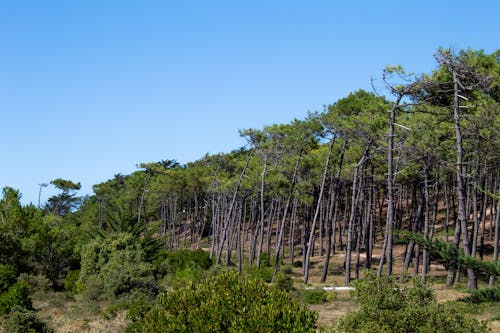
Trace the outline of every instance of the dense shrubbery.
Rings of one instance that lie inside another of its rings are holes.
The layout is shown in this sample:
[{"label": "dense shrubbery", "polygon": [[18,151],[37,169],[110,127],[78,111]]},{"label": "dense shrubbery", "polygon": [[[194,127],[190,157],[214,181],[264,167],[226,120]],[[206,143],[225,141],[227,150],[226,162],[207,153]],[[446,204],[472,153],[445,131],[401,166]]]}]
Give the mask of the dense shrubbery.
[{"label": "dense shrubbery", "polygon": [[4,329],[6,333],[24,333],[28,332],[47,333],[54,332],[46,323],[39,319],[35,311],[23,308],[24,307],[15,306],[7,317],[3,323]]},{"label": "dense shrubbery", "polygon": [[11,286],[16,282],[16,272],[14,268],[12,266],[8,265],[0,264],[0,294],[6,292],[9,288]]},{"label": "dense shrubbery", "polygon": [[173,252],[166,252],[166,259],[171,267],[175,270],[189,267],[195,265],[199,266],[201,269],[206,270],[212,265],[212,261],[210,257],[208,252],[201,250],[203,249],[198,249],[193,251],[185,250],[181,250]]},{"label": "dense shrubbery", "polygon": [[443,304],[435,302],[432,291],[425,285],[415,279],[411,288],[399,289],[393,278],[376,278],[370,277],[364,280],[356,282],[356,292],[357,299],[361,306],[360,310],[350,314],[341,319],[337,328],[338,332],[417,332],[464,333],[487,332],[486,324],[470,318],[465,315],[465,309],[456,304]]},{"label": "dense shrubbery", "polygon": [[157,294],[159,290],[158,284],[153,275],[152,265],[143,261],[143,253],[139,241],[130,234],[126,233],[118,233],[106,238],[95,239],[83,248],[82,253],[81,269],[77,283],[77,287],[78,291],[83,292],[86,299],[98,299],[102,297],[109,299],[113,299],[134,291],[138,291],[152,295]]},{"label": "dense shrubbery", "polygon": [[321,288],[316,288],[312,289],[305,289],[303,292],[303,297],[305,301],[309,304],[320,304],[326,302],[328,299],[328,295],[326,291]]},{"label": "dense shrubbery", "polygon": [[273,286],[280,290],[287,291],[291,291],[295,290],[294,285],[293,287],[293,282],[292,278],[282,271],[279,271],[276,275],[274,279]]},{"label": "dense shrubbery", "polygon": [[23,273],[16,279],[19,281],[23,281],[27,283],[29,287],[29,293],[32,295],[37,293],[42,294],[46,293],[52,289],[52,281],[47,278],[46,276],[42,275],[34,275]]},{"label": "dense shrubbery", "polygon": [[461,301],[477,304],[485,302],[499,302],[500,300],[500,285],[497,285],[492,288],[482,289],[473,290],[470,295],[461,299]]},{"label": "dense shrubbery", "polygon": [[317,314],[304,307],[288,293],[268,286],[261,279],[249,280],[232,270],[220,274],[195,287],[182,289],[159,296],[159,305],[149,311],[142,320],[130,325],[128,331],[159,332],[315,332]]},{"label": "dense shrubbery", "polygon": [[206,270],[212,266],[212,261],[208,253],[200,249],[192,251],[190,250],[168,251],[160,250],[155,256],[153,263],[154,268],[159,278],[163,277],[164,275],[174,273],[179,270],[183,270],[189,268],[198,268],[202,270]]},{"label": "dense shrubbery", "polygon": [[248,277],[250,279],[260,279],[268,283],[272,281],[273,272],[273,268],[268,266],[263,266],[259,267],[253,266],[246,266],[243,271],[244,275]]},{"label": "dense shrubbery", "polygon": [[19,306],[27,309],[31,309],[32,305],[31,301],[29,297],[29,287],[27,283],[23,281],[19,281],[13,285],[4,293],[0,295],[0,314],[5,314],[9,313],[12,308]]},{"label": "dense shrubbery", "polygon": [[79,278],[80,272],[80,270],[70,270],[65,277],[64,288],[65,291],[71,293],[76,293],[77,291],[77,283]]}]

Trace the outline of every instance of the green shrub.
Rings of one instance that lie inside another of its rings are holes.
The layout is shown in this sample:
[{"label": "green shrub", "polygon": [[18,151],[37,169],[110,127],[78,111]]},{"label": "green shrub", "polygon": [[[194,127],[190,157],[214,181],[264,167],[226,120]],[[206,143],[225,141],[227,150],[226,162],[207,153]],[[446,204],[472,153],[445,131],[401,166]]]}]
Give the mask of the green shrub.
[{"label": "green shrub", "polygon": [[64,287],[65,292],[76,293],[77,291],[77,282],[79,278],[80,272],[80,270],[69,270],[65,278]]},{"label": "green shrub", "polygon": [[267,252],[262,252],[261,254],[260,263],[260,267],[271,267],[271,259]]},{"label": "green shrub", "polygon": [[23,273],[18,277],[18,281],[24,281],[28,284],[30,292],[30,294],[41,293],[46,293],[52,289],[52,281],[47,278],[46,276],[42,275],[34,275]]},{"label": "green shrub", "polygon": [[159,294],[159,304],[148,312],[143,319],[129,326],[128,331],[155,332],[314,332],[316,327],[317,314],[304,307],[288,293],[270,287],[261,280],[249,280],[241,276],[235,271],[227,271],[197,286],[178,290],[167,294]]},{"label": "green shrub", "polygon": [[305,289],[303,292],[303,296],[306,303],[311,304],[321,304],[327,301],[328,299],[328,295],[326,291],[321,288],[316,288],[312,289]]},{"label": "green shrub", "polygon": [[466,333],[487,332],[486,322],[480,322],[466,316],[467,309],[454,303],[448,303],[444,304],[435,302],[433,293],[430,288],[419,280],[414,280],[412,286],[400,290],[393,278],[389,277],[375,278],[370,276],[366,279],[355,282],[357,301],[361,306],[360,310],[349,314],[341,319],[336,329],[339,332],[419,332]]},{"label": "green shrub", "polygon": [[95,300],[100,298],[111,299],[115,299],[123,296],[133,291],[140,291],[147,294],[156,295],[159,291],[159,286],[153,275],[152,265],[143,261],[143,252],[139,241],[130,234],[126,233],[118,233],[104,239],[96,239],[85,246],[82,250],[82,256],[81,268],[77,284],[77,291],[82,292],[87,299]]},{"label": "green shrub", "polygon": [[269,266],[263,266],[259,267],[253,266],[245,266],[243,272],[248,278],[253,279],[259,279],[269,283],[272,281],[273,272],[273,268]]},{"label": "green shrub", "polygon": [[31,301],[29,297],[29,288],[28,284],[24,281],[18,281],[8,289],[8,291],[0,295],[0,314],[6,314],[10,312],[15,306],[19,306],[28,309],[32,309],[32,305]]},{"label": "green shrub", "polygon": [[102,300],[104,297],[104,283],[103,279],[99,276],[97,275],[93,275],[95,276],[89,276],[86,280],[82,293],[85,300],[94,301]]},{"label": "green shrub", "polygon": [[291,291],[295,290],[294,286],[293,285],[293,281],[290,276],[281,271],[280,271],[276,274],[273,285],[277,288],[277,289],[285,291]]},{"label": "green shrub", "polygon": [[293,266],[289,265],[284,265],[286,266],[281,267],[281,271],[286,274],[293,274]]},{"label": "green shrub", "polygon": [[212,260],[210,257],[209,253],[201,249],[195,250],[160,251],[157,255],[153,263],[157,272],[162,276],[168,273],[174,273],[178,270],[185,269],[189,267],[196,266],[203,270],[209,269],[212,265]]},{"label": "green shrub", "polygon": [[7,317],[3,323],[5,333],[24,333],[28,332],[45,333],[50,333],[54,331],[44,322],[38,317],[35,311],[29,310],[19,306],[15,306]]},{"label": "green shrub", "polygon": [[482,289],[477,289],[472,291],[470,295],[461,299],[461,301],[466,302],[477,304],[485,302],[496,302],[500,301],[500,285],[497,285],[492,288]]},{"label": "green shrub", "polygon": [[170,286],[175,289],[183,288],[195,285],[200,282],[203,276],[202,270],[197,266],[193,266],[182,269],[177,270],[173,275],[170,282]]},{"label": "green shrub", "polygon": [[148,295],[141,294],[137,294],[129,300],[128,305],[128,311],[126,317],[126,319],[136,322],[143,319],[148,311],[155,305],[155,301],[151,299]]},{"label": "green shrub", "polygon": [[0,294],[3,293],[9,289],[16,281],[16,275],[17,275],[15,270],[14,267],[10,266],[11,265],[0,264]]}]

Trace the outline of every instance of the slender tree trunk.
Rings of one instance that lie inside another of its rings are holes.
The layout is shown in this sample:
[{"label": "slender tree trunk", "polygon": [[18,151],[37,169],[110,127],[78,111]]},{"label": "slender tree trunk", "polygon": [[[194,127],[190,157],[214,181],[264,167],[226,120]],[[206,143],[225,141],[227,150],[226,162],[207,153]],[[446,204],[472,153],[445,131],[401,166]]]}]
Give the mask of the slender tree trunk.
[{"label": "slender tree trunk", "polygon": [[[427,164],[424,168],[424,199],[425,203],[424,214],[424,240],[428,241],[429,237],[429,200],[430,196],[429,195],[429,172]],[[426,280],[426,276],[428,272],[429,258],[429,252],[427,248],[423,246],[422,265],[422,281],[425,282]]]},{"label": "slender tree trunk", "polygon": [[240,207],[240,213],[238,214],[237,229],[237,246],[238,260],[238,264],[237,268],[239,273],[241,274],[243,262],[243,252],[242,247],[243,249],[241,237],[242,231],[241,232],[242,217],[243,213],[242,210],[244,209],[243,204]]},{"label": "slender tree trunk", "polygon": [[347,143],[348,142],[344,141],[341,153],[338,167],[337,172],[331,186],[330,197],[330,207],[327,220],[326,250],[326,253],[321,280],[321,282],[325,282],[327,276],[330,259],[332,248],[334,249],[335,245],[334,236],[332,245],[332,236],[335,231],[336,213],[338,204],[337,197],[338,190],[341,172],[342,172],[345,149],[346,149]]},{"label": "slender tree trunk", "polygon": [[[495,220],[494,227],[494,243],[493,248],[494,246],[493,261],[494,263],[498,264],[499,241],[499,235],[500,213],[500,198],[497,202],[497,207]],[[489,279],[489,288],[493,288],[495,284],[495,275],[491,275]]]},{"label": "slender tree trunk", "polygon": [[267,155],[264,156],[264,161],[263,170],[261,174],[260,198],[260,208],[261,216],[260,214],[259,237],[259,247],[257,255],[257,267],[260,267],[261,255],[262,250],[263,234],[265,216],[264,199],[265,179],[267,172]]},{"label": "slender tree trunk", "polygon": [[274,267],[272,279],[273,281],[278,269],[279,263],[279,255],[282,243],[282,239],[284,238],[284,228],[288,211],[293,194],[295,186],[298,169],[300,161],[302,158],[302,153],[300,153],[296,161],[292,177],[292,182],[286,203],[284,209],[279,229],[279,232],[276,243]]},{"label": "slender tree trunk", "polygon": [[216,257],[216,265],[220,265],[221,255],[224,245],[226,238],[227,230],[236,200],[236,198],[240,188],[242,180],[253,154],[253,150],[251,150],[244,167],[241,173],[236,187],[233,196],[226,218],[222,227],[221,234],[222,239],[221,239],[217,248]]},{"label": "slender tree trunk", "polygon": [[378,269],[378,275],[381,275],[385,256],[387,260],[387,274],[389,277],[392,273],[393,267],[393,241],[392,232],[394,221],[394,178],[393,165],[394,133],[394,124],[397,110],[398,110],[400,102],[403,96],[400,94],[394,103],[390,113],[388,145],[388,166],[387,185],[388,199],[386,223],[385,242],[386,247],[382,254]]},{"label": "slender tree trunk", "polygon": [[330,141],[328,153],[325,163],[324,171],[322,177],[319,196],[313,220],[309,237],[308,246],[308,250],[306,254],[304,265],[305,270],[304,279],[304,283],[307,284],[309,276],[309,262],[311,254],[311,250],[313,247],[315,227],[319,213],[320,208],[321,206],[328,169],[330,159],[333,146],[335,140],[333,137]]},{"label": "slender tree trunk", "polygon": [[356,215],[357,205],[359,197],[358,182],[359,182],[358,178],[359,168],[364,164],[368,157],[368,152],[370,148],[371,144],[369,142],[365,148],[365,152],[360,160],[356,165],[354,171],[352,192],[351,201],[351,209],[348,226],[347,242],[346,246],[345,265],[345,285],[348,286],[351,278],[351,257],[354,225],[356,221]]},{"label": "slender tree trunk", "polygon": [[292,209],[291,220],[291,225],[289,235],[289,259],[292,265],[293,265],[294,261],[294,252],[295,238],[295,234],[297,215],[297,210],[298,200],[295,196]]},{"label": "slender tree trunk", "polygon": [[[463,181],[464,174],[463,155],[463,149],[461,127],[460,122],[459,101],[458,103],[459,93],[457,73],[453,70],[454,92],[454,121],[457,145],[457,161],[456,165],[457,177],[457,182],[458,212],[458,218],[460,226],[461,226],[463,250],[466,255],[470,255],[470,254],[467,230],[467,226],[466,203],[464,194],[465,192]],[[474,272],[471,268],[467,269],[468,278],[467,289],[477,289],[477,280]]]}]

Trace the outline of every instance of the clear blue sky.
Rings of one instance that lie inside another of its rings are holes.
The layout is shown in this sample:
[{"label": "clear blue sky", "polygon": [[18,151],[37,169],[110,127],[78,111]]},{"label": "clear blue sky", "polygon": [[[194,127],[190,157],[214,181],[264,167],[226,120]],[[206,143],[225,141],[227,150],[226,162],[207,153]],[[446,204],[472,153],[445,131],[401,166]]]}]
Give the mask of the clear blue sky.
[{"label": "clear blue sky", "polygon": [[[370,79],[378,76],[386,64],[401,64],[408,70],[418,73],[431,71],[435,66],[433,54],[439,46],[461,49],[470,47],[491,52],[500,47],[500,1],[217,1],[146,1],[48,0],[44,1],[0,0],[0,187],[11,186],[22,191],[24,202],[37,202],[38,184],[60,177],[82,183],[82,194],[92,194],[92,185],[113,177],[117,173],[131,173],[138,163],[174,159],[182,163],[197,160],[207,153],[228,152],[245,144],[238,136],[238,129],[288,122],[295,118],[304,118],[308,111],[316,111],[359,88],[371,90]],[[54,191],[47,189],[42,196],[42,202]]]}]

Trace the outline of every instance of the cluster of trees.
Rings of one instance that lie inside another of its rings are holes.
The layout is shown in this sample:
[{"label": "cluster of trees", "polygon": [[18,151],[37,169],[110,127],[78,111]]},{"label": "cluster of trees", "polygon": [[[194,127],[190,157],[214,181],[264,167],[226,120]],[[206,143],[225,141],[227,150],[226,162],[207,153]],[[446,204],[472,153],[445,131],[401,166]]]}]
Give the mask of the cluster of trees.
[{"label": "cluster of trees", "polygon": [[[455,54],[448,50],[439,50],[436,55],[438,67],[428,75],[408,76],[399,66],[384,69],[383,82],[391,98],[360,90],[342,98],[322,112],[312,113],[304,120],[239,131],[249,141],[247,146],[227,154],[209,155],[183,166],[172,160],[141,164],[141,169],[130,175],[117,175],[112,179],[94,187],[95,195],[87,199],[77,214],[81,224],[106,230],[106,222],[127,215],[134,224],[158,224],[157,232],[165,237],[165,246],[170,250],[206,243],[216,264],[260,265],[262,252],[273,258],[276,268],[281,260],[303,263],[304,283],[308,282],[311,255],[324,255],[323,281],[328,277],[330,257],[340,251],[345,253],[345,282],[358,277],[360,269],[378,263],[378,273],[391,275],[395,264],[401,265],[405,274],[421,274],[424,279],[430,268],[429,250],[413,241],[408,244],[404,259],[396,263],[393,257],[395,231],[404,230],[421,233],[431,241],[443,227],[444,237],[468,255],[482,257],[492,249],[484,244],[494,244],[496,261],[498,254],[498,198],[490,194],[499,192],[499,122],[500,73],[499,51],[487,55],[482,51],[465,50]],[[461,270],[450,266],[448,284],[458,279]],[[474,270],[468,269],[469,289],[478,286]],[[374,256],[377,247],[382,247],[382,253]]]},{"label": "cluster of trees", "polygon": [[[66,289],[92,299],[117,298],[135,293],[154,298],[162,289],[165,276],[172,282],[177,274],[199,275],[190,263],[179,272],[168,268],[176,265],[171,253],[188,248],[202,248],[214,265],[236,265],[239,272],[248,267],[272,266],[271,281],[279,276],[279,265],[284,262],[302,267],[304,283],[308,283],[312,256],[323,256],[322,282],[331,274],[331,258],[338,253],[344,256],[345,283],[359,278],[361,269],[376,269],[378,275],[392,275],[397,264],[404,275],[420,275],[425,280],[436,252],[432,242],[440,237],[450,245],[448,253],[459,253],[466,259],[447,262],[449,285],[458,280],[462,272],[467,274],[469,288],[474,289],[485,274],[478,274],[470,259],[494,255],[486,278],[493,287],[498,271],[498,251],[500,208],[500,103],[500,50],[488,55],[482,51],[467,50],[453,53],[449,50],[439,50],[436,55],[438,65],[431,73],[418,76],[405,74],[401,67],[388,67],[383,71],[384,95],[358,90],[330,105],[322,112],[310,113],[306,119],[239,131],[249,141],[246,146],[226,154],[207,155],[183,166],[173,160],[140,164],[137,171],[129,175],[116,174],[113,179],[94,186],[94,195],[83,198],[76,196],[81,184],[58,178],[50,183],[62,191],[44,204],[21,206],[19,191],[6,187],[0,199],[0,264],[9,265],[18,275],[45,276],[54,289]],[[394,258],[394,243],[408,238],[403,258]],[[402,237],[403,230],[422,237]]]}]

